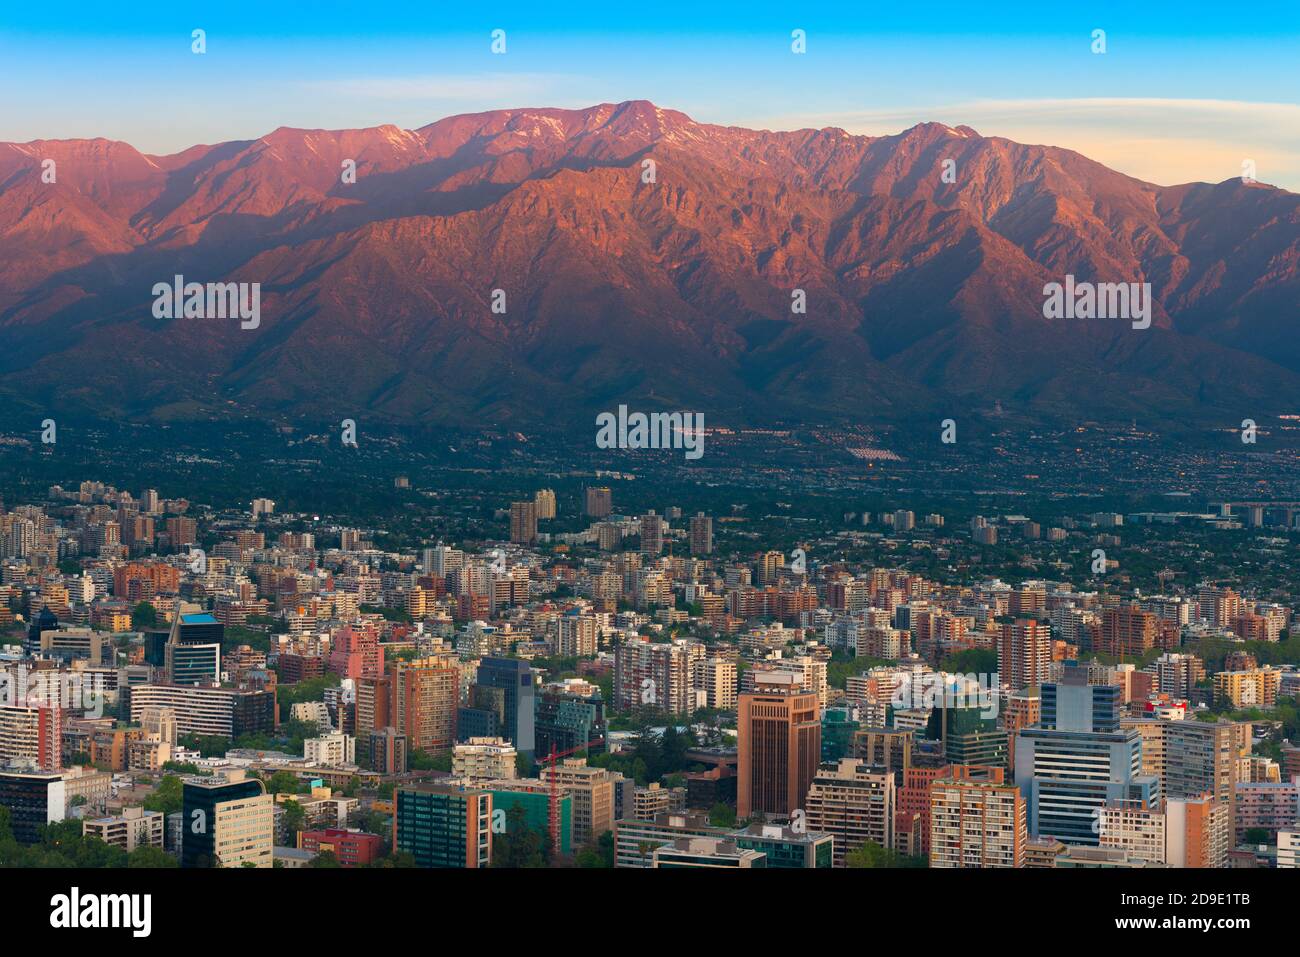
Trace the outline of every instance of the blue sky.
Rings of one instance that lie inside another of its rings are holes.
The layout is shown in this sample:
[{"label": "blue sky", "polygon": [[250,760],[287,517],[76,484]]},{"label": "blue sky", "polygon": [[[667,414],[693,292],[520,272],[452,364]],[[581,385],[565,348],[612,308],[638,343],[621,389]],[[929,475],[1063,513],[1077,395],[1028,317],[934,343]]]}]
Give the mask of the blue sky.
[{"label": "blue sky", "polygon": [[[1239,176],[1243,159],[1254,159],[1260,180],[1300,191],[1300,3],[997,3],[717,4],[664,2],[595,4],[259,3],[231,0],[220,4],[10,5],[0,14],[0,141],[99,136],[125,140],[150,153],[173,152],[195,143],[255,137],[279,126],[342,128],[392,123],[413,128],[454,113],[518,106],[574,107],[633,98],[649,99],[704,121],[781,129],[832,125],[869,134],[891,133],[925,120],[971,125],[982,133],[1073,148],[1132,175],[1163,184]],[[789,35],[796,27],[807,32],[807,54],[792,55]],[[189,52],[193,28],[207,30],[207,54]],[[506,30],[507,54],[490,53],[490,33]],[[1091,53],[1092,30],[1106,30],[1106,54]]]}]

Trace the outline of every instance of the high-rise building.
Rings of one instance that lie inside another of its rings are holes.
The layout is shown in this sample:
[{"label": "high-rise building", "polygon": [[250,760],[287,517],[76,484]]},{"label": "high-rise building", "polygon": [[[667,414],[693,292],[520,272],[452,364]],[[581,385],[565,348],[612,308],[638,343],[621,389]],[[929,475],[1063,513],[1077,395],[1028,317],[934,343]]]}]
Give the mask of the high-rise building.
[{"label": "high-rise building", "polygon": [[817,693],[803,690],[798,674],[775,672],[761,676],[754,690],[740,695],[737,705],[738,750],[737,815],[743,819],[763,815],[787,816],[803,806],[804,798],[820,763],[821,731]]},{"label": "high-rise building", "polygon": [[536,697],[535,712],[535,753],[540,757],[579,750],[589,753],[599,753],[606,750],[606,732],[605,703],[598,690],[588,694],[546,688]]},{"label": "high-rise building", "polygon": [[614,827],[614,775],[606,769],[588,766],[585,758],[566,758],[555,764],[546,763],[540,770],[539,778],[549,786],[553,781],[559,789],[573,799],[573,843],[580,847],[592,842]]},{"label": "high-rise building", "polygon": [[532,668],[526,661],[510,658],[484,657],[477,668],[476,685],[479,690],[494,689],[500,693],[491,696],[497,706],[500,734],[512,743],[519,753],[531,756],[535,750],[535,701],[536,691]]},{"label": "high-rise building", "polygon": [[562,657],[594,657],[598,650],[598,626],[595,616],[582,614],[578,609],[573,609],[559,619],[557,637],[557,654]]},{"label": "high-rise building", "polygon": [[1242,600],[1240,594],[1230,588],[1222,588],[1210,586],[1202,586],[1198,593],[1198,615],[1214,627],[1228,627],[1242,613]]},{"label": "high-rise building", "polygon": [[1025,845],[1028,838],[1025,798],[1014,784],[1005,780],[1005,772],[1002,768],[957,766],[949,768],[931,784],[929,856],[931,868],[1018,868],[1024,866]]},{"label": "high-rise building", "polygon": [[643,555],[660,555],[663,549],[664,529],[663,518],[651,510],[640,518],[640,533],[641,541],[640,550]]},{"label": "high-rise building", "polygon": [[276,722],[276,704],[274,691],[260,689],[240,690],[222,687],[186,687],[170,685],[135,685],[130,688],[130,710],[132,724],[140,724],[147,709],[170,709],[175,718],[175,728],[181,734],[209,735],[232,738],[247,734],[275,731]]},{"label": "high-rise building", "polygon": [[510,539],[512,543],[530,545],[536,543],[538,532],[537,526],[538,518],[536,502],[512,502],[510,508]]},{"label": "high-rise building", "polygon": [[1275,843],[1280,830],[1294,829],[1300,818],[1300,778],[1295,778],[1288,782],[1239,782],[1235,784],[1233,806],[1236,843],[1244,843],[1250,831],[1266,831],[1268,843]]},{"label": "high-rise building", "polygon": [[1213,693],[1216,702],[1226,702],[1236,709],[1255,707],[1272,708],[1276,705],[1281,683],[1281,671],[1267,667],[1240,671],[1220,671],[1213,676]]},{"label": "high-rise building", "polygon": [[393,846],[396,852],[411,854],[419,867],[485,869],[491,864],[493,803],[491,793],[483,790],[464,790],[428,785],[399,787],[394,793]]},{"label": "high-rise building", "polygon": [[712,518],[701,512],[690,519],[689,527],[690,547],[692,555],[708,555],[713,553],[713,523]]},{"label": "high-rise building", "polygon": [[612,513],[612,493],[610,487],[596,487],[585,489],[585,513],[588,517],[597,518],[606,518]]},{"label": "high-rise building", "polygon": [[1123,718],[1121,722],[1122,728],[1136,732],[1141,740],[1141,765],[1143,773],[1156,776],[1160,783],[1160,792],[1165,798],[1194,799],[1207,792],[1223,805],[1231,805],[1239,759],[1250,752],[1251,744],[1250,722],[1179,720]]},{"label": "high-rise building", "polygon": [[355,691],[354,725],[358,746],[358,759],[365,767],[372,768],[370,746],[370,737],[381,730],[392,726],[392,674],[381,674],[373,677],[356,678]]},{"label": "high-rise building", "polygon": [[180,516],[167,519],[165,525],[170,544],[175,548],[181,548],[193,545],[197,542],[197,524],[195,520],[187,517]]},{"label": "high-rise building", "polygon": [[393,699],[392,724],[405,734],[409,748],[433,753],[450,751],[455,742],[456,718],[459,695],[459,672],[454,660],[445,656],[432,656],[409,661],[395,662],[392,675]]},{"label": "high-rise building", "polygon": [[53,700],[47,705],[0,705],[0,764],[12,761],[27,761],[43,771],[58,771],[62,766],[62,713],[59,701]]},{"label": "high-rise building", "polygon": [[1159,779],[1141,771],[1141,741],[1136,731],[1120,729],[1121,689],[1115,685],[1089,685],[1087,669],[1066,662],[1061,681],[1042,684],[1042,725],[1021,730],[1016,737],[1015,780],[1027,800],[1029,832],[1034,838],[1053,837],[1067,844],[1098,845],[1096,822],[1103,807],[1113,802],[1138,800],[1154,807],[1160,800]]},{"label": "high-rise building", "polygon": [[1100,846],[1125,850],[1133,857],[1154,863],[1183,868],[1220,868],[1225,866],[1232,836],[1230,808],[1206,794],[1194,799],[1167,798],[1162,807],[1151,807],[1137,801],[1121,801],[1101,809],[1098,825]]},{"label": "high-rise building", "polygon": [[274,831],[274,800],[259,779],[245,777],[243,770],[227,771],[223,777],[185,779],[182,788],[182,822],[181,867],[271,867]]},{"label": "high-rise building", "polygon": [[370,732],[367,752],[369,768],[383,774],[395,775],[405,773],[407,769],[407,736],[391,726],[380,729]]},{"label": "high-rise building", "polygon": [[170,682],[179,685],[199,685],[218,684],[221,679],[221,648],[224,637],[224,625],[212,615],[204,612],[184,613],[180,611],[180,603],[178,602],[164,650],[164,665]]},{"label": "high-rise building", "polygon": [[1154,648],[1176,645],[1179,633],[1177,626],[1154,613],[1131,604],[1103,610],[1094,650],[1104,654],[1122,657],[1141,657]]},{"label": "high-rise building", "polygon": [[639,638],[628,638],[615,648],[615,676],[614,685],[615,707],[620,710],[646,709],[687,715],[696,709],[698,697],[694,687],[694,674],[697,663],[704,660],[705,649],[702,644],[681,640],[670,642],[652,642]]},{"label": "high-rise building", "polygon": [[737,699],[737,663],[720,657],[708,657],[699,662],[695,670],[695,682],[697,689],[705,691],[705,707],[721,711],[732,711],[736,709]]},{"label": "high-rise building", "polygon": [[1002,624],[997,644],[998,673],[1002,682],[1010,686],[1012,690],[1020,690],[1040,685],[1049,678],[1049,670],[1052,660],[1050,630],[1047,623],[1036,619],[1020,619],[1016,621]]},{"label": "high-rise building", "polygon": [[851,747],[853,757],[864,763],[897,773],[900,781],[910,767],[915,735],[909,730],[874,727],[865,727],[853,732]]},{"label": "high-rise building", "polygon": [[835,764],[821,765],[807,792],[805,821],[808,831],[832,834],[834,841],[833,855],[835,867],[843,867],[848,854],[870,842],[887,849],[894,846],[895,786],[895,773],[848,757]]},{"label": "high-rise building", "polygon": [[745,869],[766,867],[766,856],[761,852],[740,847],[729,839],[709,837],[684,837],[675,839],[671,843],[655,849],[652,855],[652,867],[666,869]]},{"label": "high-rise building", "polygon": [[557,513],[555,492],[550,489],[543,489],[536,492],[534,500],[538,520],[550,520],[555,518]]},{"label": "high-rise building", "polygon": [[0,806],[8,809],[10,826],[14,839],[21,844],[35,844],[39,839],[44,825],[64,821],[66,813],[68,796],[63,776],[59,773],[0,770]]},{"label": "high-rise building", "polygon": [[1000,719],[1003,728],[1007,734],[1008,741],[1007,768],[1014,770],[1015,764],[1015,745],[1017,731],[1038,723],[1041,719],[1041,697],[1039,691],[1035,688],[1009,694],[1002,708]]},{"label": "high-rise building", "polygon": [[834,838],[831,834],[797,829],[786,825],[755,823],[733,833],[732,838],[738,847],[763,853],[766,857],[766,867],[790,869],[824,869],[833,867],[833,852]]},{"label": "high-rise building", "polygon": [[700,812],[668,812],[658,814],[651,820],[640,820],[628,816],[615,822],[614,836],[616,868],[648,868],[652,866],[652,855],[654,848],[667,844],[680,837],[699,836],[723,837],[730,833],[725,829],[711,825],[707,814]]},{"label": "high-rise building", "polygon": [[957,708],[939,708],[932,712],[927,727],[927,737],[942,741],[945,760],[951,765],[1007,767],[1009,746],[1007,732],[997,727],[996,718],[987,717],[981,707],[961,707]]},{"label": "high-rise building", "polygon": [[1159,657],[1148,669],[1154,671],[1156,678],[1154,691],[1182,698],[1189,698],[1192,691],[1206,675],[1204,663],[1197,655],[1167,652]]}]

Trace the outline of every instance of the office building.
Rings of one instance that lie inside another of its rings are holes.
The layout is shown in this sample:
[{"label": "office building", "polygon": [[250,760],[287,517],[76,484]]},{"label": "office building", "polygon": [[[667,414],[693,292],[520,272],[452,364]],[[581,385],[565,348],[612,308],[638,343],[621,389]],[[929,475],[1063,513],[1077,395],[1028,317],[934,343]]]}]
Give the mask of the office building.
[{"label": "office building", "polygon": [[817,694],[803,689],[798,675],[786,671],[761,675],[754,691],[739,695],[737,709],[738,747],[737,816],[742,819],[760,816],[787,816],[800,807],[820,764],[821,726]]},{"label": "office building", "polygon": [[652,867],[668,869],[738,869],[759,868],[767,866],[765,855],[760,852],[740,847],[728,839],[711,837],[682,837],[654,850],[652,857]]},{"label": "office building", "polygon": [[[489,688],[499,693],[491,695],[500,729],[499,734],[511,742],[519,753],[531,756],[535,750],[535,738],[536,692],[532,668],[526,661],[511,658],[483,657],[477,670],[476,689],[485,694]],[[486,697],[478,700],[481,707]]]},{"label": "office building", "polygon": [[[550,824],[551,796],[549,787],[534,779],[516,779],[507,781],[486,782],[481,787],[492,795],[494,816],[499,823],[496,836],[510,833],[511,815],[522,813],[523,825],[542,835],[544,845],[550,845]],[[558,854],[566,857],[574,852],[573,819],[574,797],[561,793],[557,800],[559,839]]]},{"label": "office building", "polygon": [[21,844],[33,844],[39,840],[41,826],[65,820],[68,800],[63,776],[58,773],[14,771],[0,770],[0,807],[8,808],[10,827],[15,840]]},{"label": "office building", "polygon": [[179,601],[164,648],[164,668],[169,681],[177,685],[206,685],[219,683],[221,679],[221,649],[225,626],[212,615],[204,612],[182,613]]},{"label": "office building", "polygon": [[536,696],[534,732],[536,754],[540,759],[551,755],[572,752],[580,756],[605,751],[606,728],[605,703],[598,689],[593,689],[590,694],[546,687]]},{"label": "office building", "polygon": [[660,813],[652,820],[623,819],[616,821],[614,831],[615,853],[615,868],[651,868],[653,850],[678,838],[696,836],[724,838],[730,834],[728,830],[710,825],[708,815],[701,812]]},{"label": "office building", "polygon": [[493,804],[490,792],[479,790],[464,790],[428,785],[397,788],[394,794],[393,847],[397,852],[411,854],[419,867],[480,869],[488,867],[491,861]]},{"label": "office building", "polygon": [[739,848],[756,851],[765,855],[767,868],[802,869],[815,869],[832,868],[834,861],[834,839],[831,834],[797,829],[786,825],[755,823],[733,833],[731,838]]},{"label": "office building", "polygon": [[1121,689],[1113,685],[1088,685],[1086,668],[1066,664],[1061,681],[1042,685],[1042,725],[1018,731],[1015,749],[1015,781],[1027,800],[1029,832],[1033,838],[1053,837],[1067,844],[1097,845],[1099,841],[1095,824],[1104,806],[1121,801],[1143,801],[1154,807],[1160,800],[1159,779],[1141,771],[1141,741],[1136,731],[1120,729]]},{"label": "office building", "polygon": [[243,771],[228,771],[224,776],[208,778],[185,778],[182,788],[182,820],[181,867],[272,867],[272,851],[274,840],[274,800],[259,779],[245,777]]}]

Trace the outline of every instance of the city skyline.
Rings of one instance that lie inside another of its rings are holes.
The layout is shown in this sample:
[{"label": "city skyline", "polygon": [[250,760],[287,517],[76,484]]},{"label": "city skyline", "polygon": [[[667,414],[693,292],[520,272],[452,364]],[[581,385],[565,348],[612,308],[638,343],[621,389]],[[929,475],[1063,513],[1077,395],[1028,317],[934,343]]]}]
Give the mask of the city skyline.
[{"label": "city skyline", "polygon": [[[1035,955],[1060,936],[1186,930],[1233,947],[1245,931],[1292,927],[1287,871],[1300,868],[1300,77],[1300,7],[1272,1],[1241,10],[1188,2],[808,7],[772,3],[444,7],[416,4],[143,3],[118,9],[18,7],[0,14],[0,870],[20,877],[9,899],[17,930],[153,939],[175,953],[247,925],[352,952],[400,931],[419,943],[569,930],[575,947],[750,941],[805,952],[844,930],[986,935],[995,917]],[[707,871],[707,885],[675,885],[661,870]]]}]

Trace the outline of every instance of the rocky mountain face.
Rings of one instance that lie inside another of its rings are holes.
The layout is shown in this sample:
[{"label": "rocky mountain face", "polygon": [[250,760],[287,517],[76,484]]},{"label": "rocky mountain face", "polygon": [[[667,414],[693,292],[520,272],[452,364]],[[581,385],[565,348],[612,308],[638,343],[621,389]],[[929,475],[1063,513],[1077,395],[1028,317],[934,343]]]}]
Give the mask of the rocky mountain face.
[{"label": "rocky mountain face", "polygon": [[[618,405],[700,411],[713,423],[892,421],[1001,406],[1040,418],[1226,423],[1300,408],[1300,196],[1242,180],[1164,187],[1133,180],[1075,153],[926,123],[889,137],[854,136],[838,129],[771,132],[702,124],[640,100],[579,110],[524,109],[451,117],[419,129],[277,130],[257,140],[196,147],[172,156],[150,156],[106,139],[0,145],[0,387],[17,401],[80,413],[176,419],[201,416],[369,416],[393,422],[562,427]],[[1074,283],[1150,283],[1150,329],[1122,319],[1044,318],[1045,286]],[[250,330],[231,317],[156,318],[154,286],[183,282],[260,284],[260,324]]]}]

